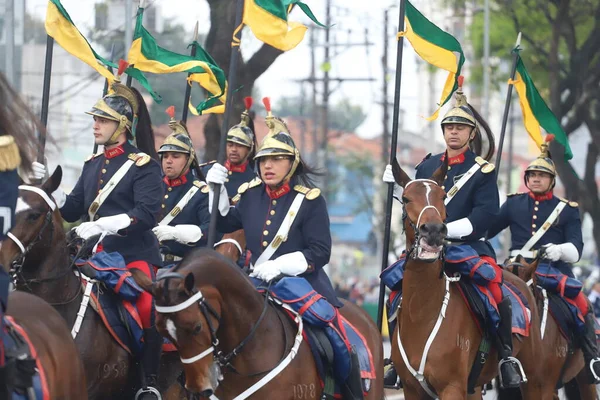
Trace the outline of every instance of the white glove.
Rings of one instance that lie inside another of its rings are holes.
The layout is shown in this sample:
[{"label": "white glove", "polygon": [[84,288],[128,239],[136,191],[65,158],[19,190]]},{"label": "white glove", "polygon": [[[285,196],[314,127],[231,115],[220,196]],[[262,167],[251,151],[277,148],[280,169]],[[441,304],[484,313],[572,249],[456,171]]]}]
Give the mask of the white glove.
[{"label": "white glove", "polygon": [[153,228],[152,230],[159,241],[163,241],[174,240],[180,243],[187,244],[198,242],[202,236],[202,232],[199,226],[193,225],[186,225],[182,224],[177,226],[160,225]]},{"label": "white glove", "polygon": [[393,195],[398,201],[401,201],[402,195],[402,190],[401,186],[396,183],[393,174],[392,170],[392,166],[389,164],[387,164],[382,177],[383,182],[388,183],[392,183],[394,184]]},{"label": "white glove", "polygon": [[255,277],[264,281],[268,282],[279,275],[282,274],[290,276],[296,276],[305,272],[308,268],[308,264],[302,252],[296,252],[283,255],[274,260],[267,261],[255,267],[253,271],[250,275],[251,277]]},{"label": "white glove", "polygon": [[121,214],[113,216],[100,218],[96,221],[83,223],[76,228],[77,235],[85,240],[92,236],[102,233],[109,235],[115,234],[120,230],[128,227],[131,223],[130,217],[126,214]]},{"label": "white glove", "polygon": [[46,176],[47,170],[44,164],[34,161],[32,164],[32,170],[29,175],[28,177],[30,181],[34,181],[38,180],[39,181],[43,180]]},{"label": "white glove", "polygon": [[545,250],[546,258],[552,261],[556,261],[561,260],[569,263],[573,263],[579,261],[579,253],[575,246],[571,243],[565,243],[561,244],[548,244],[544,246]]},{"label": "white glove", "polygon": [[447,237],[453,239],[460,239],[471,234],[473,231],[473,226],[468,218],[462,218],[462,219],[448,223],[447,226],[448,234],[447,232]]},{"label": "white glove", "polygon": [[224,184],[228,176],[228,169],[219,163],[215,163],[206,175],[206,181],[209,186],[209,211],[212,211],[214,194],[214,184],[220,184],[220,194],[218,208],[221,215],[225,216],[229,213],[230,204],[228,194]]},{"label": "white glove", "polygon": [[59,187],[51,194],[57,204],[57,205],[59,209],[63,207],[66,201],[66,195],[64,191]]}]

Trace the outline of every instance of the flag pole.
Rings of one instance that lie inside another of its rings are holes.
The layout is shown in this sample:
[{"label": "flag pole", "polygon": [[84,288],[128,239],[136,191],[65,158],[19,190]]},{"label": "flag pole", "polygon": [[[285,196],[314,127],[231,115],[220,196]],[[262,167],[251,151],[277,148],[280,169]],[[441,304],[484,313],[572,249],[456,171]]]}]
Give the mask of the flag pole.
[{"label": "flag pole", "polygon": [[[396,159],[396,153],[398,137],[401,87],[403,48],[404,37],[400,36],[397,41],[397,53],[394,97],[393,118],[389,164],[393,164]],[[388,184],[385,211],[385,222],[383,244],[382,264],[381,271],[388,267],[388,258],[390,243],[391,221],[394,183]],[[385,285],[380,281],[377,317],[377,325],[382,332],[383,313],[385,294]],[[400,0],[399,9],[399,17],[398,28],[401,33],[404,29],[405,5],[405,0]]]},{"label": "flag pole", "polygon": [[[106,96],[107,92],[108,94],[109,84],[108,79],[107,79],[104,84],[103,93],[102,97]],[[110,59],[108,60],[112,62],[114,58],[115,47],[114,42],[111,47]],[[98,150],[98,144],[94,142],[93,150],[93,154],[96,154]],[[108,70],[113,74],[113,70],[111,66],[108,66]]]},{"label": "flag pole", "polygon": [[[188,112],[189,107],[188,107],[191,95],[191,83],[188,81],[186,81],[187,84],[184,98],[184,102],[182,112],[182,116],[181,120],[184,122],[187,122]],[[193,41],[191,46],[190,57],[196,57],[198,36],[199,23],[197,20],[194,30]],[[192,74],[193,73],[188,73],[188,79]]]},{"label": "flag pole", "polygon": [[[244,4],[244,0],[237,0],[236,8],[234,37],[231,46],[231,56],[229,68],[225,109],[221,131],[221,135],[218,158],[217,159],[218,163],[224,164],[226,156],[226,142],[227,132],[229,125],[229,118],[232,110],[233,92],[236,85],[239,55],[239,46],[241,39],[241,29],[236,29],[242,25],[242,21]],[[211,214],[208,237],[208,248],[212,248],[215,242],[216,236],[216,228],[218,208],[220,193],[220,185],[214,184],[214,195]]]},{"label": "flag pole", "polygon": [[[47,128],[49,105],[50,86],[51,80],[52,66],[53,54],[54,38],[48,35],[47,34],[46,50],[44,74],[42,100],[42,104],[40,118],[42,125]],[[39,145],[40,147],[38,152],[37,161],[40,163],[44,163],[46,135],[41,132],[38,133]]]},{"label": "flag pole", "polygon": [[[500,166],[504,141],[511,102],[512,93],[514,84],[510,83],[508,87],[503,116],[499,143],[495,165],[497,171],[500,171]],[[515,79],[517,63],[520,56],[519,55],[521,39],[521,32],[519,32],[515,46],[512,52],[513,54],[513,61],[511,69],[511,83]]]}]

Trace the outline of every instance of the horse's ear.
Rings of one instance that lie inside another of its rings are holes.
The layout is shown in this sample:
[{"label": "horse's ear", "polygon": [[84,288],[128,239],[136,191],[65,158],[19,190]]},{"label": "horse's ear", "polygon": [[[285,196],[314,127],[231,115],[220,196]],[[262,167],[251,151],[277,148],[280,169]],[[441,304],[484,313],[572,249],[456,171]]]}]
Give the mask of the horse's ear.
[{"label": "horse's ear", "polygon": [[434,181],[440,186],[442,186],[444,182],[447,173],[448,167],[448,161],[449,157],[448,156],[447,151],[446,151],[443,163],[442,164],[433,174],[430,179]]},{"label": "horse's ear", "polygon": [[524,257],[520,254],[518,254],[515,260],[517,263],[525,265],[526,263]]},{"label": "horse's ear", "polygon": [[46,180],[42,186],[42,188],[46,193],[50,194],[54,192],[59,186],[61,182],[62,178],[62,169],[60,165],[59,164],[51,176]]},{"label": "horse's ear", "polygon": [[392,165],[392,170],[394,178],[397,184],[404,188],[411,180],[410,178],[406,173],[400,166],[397,160],[398,159],[394,159]]},{"label": "horse's ear", "polygon": [[186,277],[185,276],[184,285],[185,289],[190,293],[192,293],[195,289],[195,278],[193,274],[192,272],[188,273]]},{"label": "horse's ear", "polygon": [[130,268],[128,271],[130,272],[133,278],[138,285],[147,292],[153,294],[154,285],[152,281],[144,272],[137,268]]}]

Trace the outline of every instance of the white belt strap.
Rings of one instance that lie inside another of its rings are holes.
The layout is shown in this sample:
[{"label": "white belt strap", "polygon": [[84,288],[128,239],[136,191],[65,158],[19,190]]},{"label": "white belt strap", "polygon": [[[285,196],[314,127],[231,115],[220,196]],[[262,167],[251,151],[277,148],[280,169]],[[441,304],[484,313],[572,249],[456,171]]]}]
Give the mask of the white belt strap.
[{"label": "white belt strap", "polygon": [[295,198],[274,238],[257,260],[254,265],[259,265],[270,259],[281,244],[287,240],[287,236],[298,213],[300,207],[305,198],[305,194],[301,193],[298,193]]},{"label": "white belt strap", "polygon": [[90,206],[88,213],[91,222],[94,218],[94,217],[98,211],[101,206],[129,170],[135,163],[135,161],[128,159],[117,171],[111,178],[107,183],[104,188],[100,191]]},{"label": "white belt strap", "polygon": [[450,202],[464,185],[468,182],[481,167],[478,163],[475,163],[454,185],[447,193],[447,196],[444,202],[445,205],[447,206]]},{"label": "white belt strap", "polygon": [[544,223],[526,243],[520,251],[520,253],[529,251],[541,238],[552,225],[558,217],[565,207],[567,203],[563,201],[560,201]]},{"label": "white belt strap", "polygon": [[180,213],[193,197],[200,188],[206,184],[205,182],[201,182],[201,187],[194,185],[189,189],[175,206],[159,223],[159,225],[167,225]]}]

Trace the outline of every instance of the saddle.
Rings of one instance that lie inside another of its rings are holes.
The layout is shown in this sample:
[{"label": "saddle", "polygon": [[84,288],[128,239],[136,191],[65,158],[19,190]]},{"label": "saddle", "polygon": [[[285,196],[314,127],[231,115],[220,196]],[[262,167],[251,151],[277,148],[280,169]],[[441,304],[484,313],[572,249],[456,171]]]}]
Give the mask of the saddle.
[{"label": "saddle", "polygon": [[5,366],[0,369],[0,388],[4,386],[9,394],[12,394],[12,400],[50,400],[49,392],[44,369],[37,359],[37,353],[24,329],[13,320],[11,316],[6,316],[4,319],[6,329],[0,333],[0,338],[4,344],[5,354]]}]

